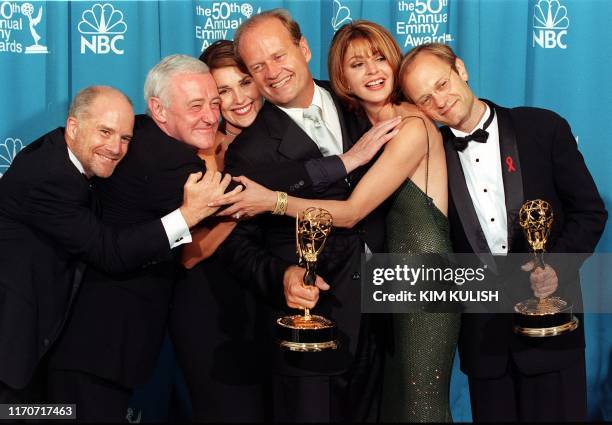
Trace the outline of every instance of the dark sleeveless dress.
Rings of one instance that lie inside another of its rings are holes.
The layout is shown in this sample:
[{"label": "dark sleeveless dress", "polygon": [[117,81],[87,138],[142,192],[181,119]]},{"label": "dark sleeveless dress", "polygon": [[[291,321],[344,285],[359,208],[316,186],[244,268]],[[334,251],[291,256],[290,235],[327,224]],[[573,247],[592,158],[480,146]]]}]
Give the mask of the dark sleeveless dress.
[{"label": "dark sleeveless dress", "polygon": [[[452,367],[460,324],[460,313],[428,313],[392,314],[393,339],[391,349],[386,358],[381,409],[381,421],[386,422],[452,422],[449,404],[449,390]],[[387,219],[387,247],[389,253],[444,253],[451,252],[447,218],[435,205],[430,197],[408,178],[395,193]]]}]

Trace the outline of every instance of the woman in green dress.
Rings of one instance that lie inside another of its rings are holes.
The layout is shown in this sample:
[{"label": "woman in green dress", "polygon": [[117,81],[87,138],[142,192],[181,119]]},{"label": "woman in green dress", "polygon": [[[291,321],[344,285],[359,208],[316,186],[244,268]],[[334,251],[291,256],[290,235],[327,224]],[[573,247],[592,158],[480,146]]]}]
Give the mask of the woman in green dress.
[{"label": "woman in green dress", "polygon": [[[352,227],[388,198],[392,200],[387,219],[387,248],[390,253],[447,253],[451,251],[447,218],[447,179],[445,155],[441,137],[435,125],[412,104],[402,100],[398,88],[398,73],[401,61],[401,51],[388,30],[370,21],[356,21],[342,27],[335,35],[328,56],[329,74],[334,91],[355,113],[365,115],[373,125],[399,115],[403,120],[396,130],[397,134],[386,144],[382,153],[364,176],[346,201],[312,200],[288,197],[286,214],[293,216],[310,206],[322,207],[331,212],[336,227]],[[380,420],[395,422],[451,422],[449,404],[449,385],[460,321],[459,313],[426,313],[392,314],[393,340],[386,356]],[[246,188],[241,194],[222,198],[218,204],[235,203],[223,213],[247,217],[263,211],[272,211],[277,203],[277,194],[241,176],[239,180]]]}]

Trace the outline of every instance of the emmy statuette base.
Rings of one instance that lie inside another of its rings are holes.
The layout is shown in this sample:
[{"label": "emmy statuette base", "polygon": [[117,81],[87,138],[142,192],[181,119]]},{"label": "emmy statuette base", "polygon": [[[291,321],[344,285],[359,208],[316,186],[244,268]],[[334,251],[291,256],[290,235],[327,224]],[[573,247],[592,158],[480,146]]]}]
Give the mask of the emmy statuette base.
[{"label": "emmy statuette base", "polygon": [[280,317],[277,321],[277,330],[278,342],[281,347],[291,351],[304,352],[320,352],[320,351],[337,349],[339,345],[336,335],[336,327],[333,322],[321,316],[311,315],[307,318],[302,315]]},{"label": "emmy statuette base", "polygon": [[569,322],[558,326],[543,328],[527,328],[516,325],[514,327],[514,332],[521,335],[531,337],[543,337],[556,336],[564,334],[572,331],[578,328],[579,324],[579,320],[574,316],[572,316],[572,320]]},{"label": "emmy statuette base", "polygon": [[515,306],[514,323],[514,332],[520,335],[530,337],[548,337],[561,335],[574,330],[579,326],[579,321],[573,314],[572,305],[557,296],[540,300],[534,299],[530,299],[519,303]]}]

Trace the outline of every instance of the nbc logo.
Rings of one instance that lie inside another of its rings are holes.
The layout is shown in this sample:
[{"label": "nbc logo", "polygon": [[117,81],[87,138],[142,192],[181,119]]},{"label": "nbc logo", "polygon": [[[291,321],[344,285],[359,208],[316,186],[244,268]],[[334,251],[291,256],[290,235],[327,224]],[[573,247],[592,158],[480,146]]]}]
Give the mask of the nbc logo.
[{"label": "nbc logo", "polygon": [[21,140],[17,138],[6,138],[4,142],[0,143],[0,178],[5,173],[10,166],[13,160],[22,148],[23,150],[23,144]]},{"label": "nbc logo", "polygon": [[567,30],[569,27],[569,19],[567,15],[567,8],[560,3],[560,0],[538,0],[535,5],[534,9],[533,24],[533,48],[536,44],[541,47],[548,49],[557,48],[566,49],[567,45],[564,39],[567,34]]},{"label": "nbc logo", "polygon": [[107,54],[111,52],[120,55],[124,54],[124,50],[118,45],[118,42],[124,40],[124,35],[127,30],[127,25],[124,20],[124,16],[121,10],[115,9],[113,5],[109,3],[103,4],[96,4],[90,9],[85,10],[82,14],[81,20],[78,25],[78,30],[81,34],[81,46],[80,53],[83,54],[88,50],[96,54]]},{"label": "nbc logo", "polygon": [[333,15],[331,24],[335,32],[342,26],[347,23],[352,22],[351,13],[350,9],[348,7],[341,4],[340,0],[333,0]]}]

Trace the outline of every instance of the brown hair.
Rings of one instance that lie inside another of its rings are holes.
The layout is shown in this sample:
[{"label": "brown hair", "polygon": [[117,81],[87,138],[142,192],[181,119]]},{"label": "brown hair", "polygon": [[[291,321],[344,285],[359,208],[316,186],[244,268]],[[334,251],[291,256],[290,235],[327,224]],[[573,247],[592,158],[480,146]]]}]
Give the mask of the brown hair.
[{"label": "brown hair", "polygon": [[[450,65],[453,71],[457,72],[456,63],[457,56],[452,49],[452,48],[445,44],[439,43],[427,43],[420,45],[413,48],[407,53],[401,62],[398,75],[404,77],[409,66],[415,61],[417,56],[422,53],[427,53],[435,56]],[[398,85],[403,88],[403,79],[398,81]],[[413,103],[412,99],[410,99],[405,95],[406,100]]]},{"label": "brown hair", "polygon": [[238,67],[242,73],[248,73],[241,62],[236,57],[234,53],[234,43],[229,40],[218,40],[206,48],[199,58],[203,62],[212,70],[213,70],[225,67]]},{"label": "brown hair", "polygon": [[358,98],[351,94],[344,76],[343,66],[344,58],[350,44],[356,40],[362,40],[368,44],[373,52],[377,52],[384,56],[393,71],[396,89],[391,93],[390,102],[397,103],[403,99],[398,87],[397,80],[401,57],[401,50],[392,35],[383,27],[373,22],[365,20],[357,20],[341,27],[336,33],[333,38],[328,55],[328,70],[333,90],[338,96],[351,110],[362,111]]},{"label": "brown hair", "polygon": [[286,9],[278,8],[267,10],[253,16],[241,24],[236,30],[234,34],[234,53],[239,62],[242,62],[239,53],[240,40],[244,33],[244,32],[269,19],[276,19],[280,21],[289,33],[294,44],[298,45],[302,38],[302,33],[298,23],[294,20]]}]

